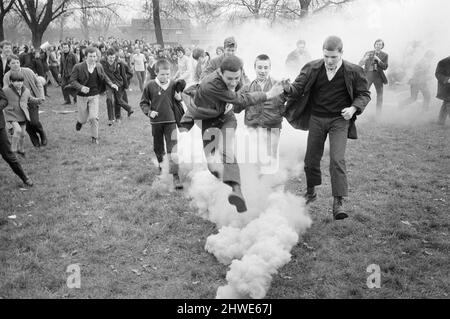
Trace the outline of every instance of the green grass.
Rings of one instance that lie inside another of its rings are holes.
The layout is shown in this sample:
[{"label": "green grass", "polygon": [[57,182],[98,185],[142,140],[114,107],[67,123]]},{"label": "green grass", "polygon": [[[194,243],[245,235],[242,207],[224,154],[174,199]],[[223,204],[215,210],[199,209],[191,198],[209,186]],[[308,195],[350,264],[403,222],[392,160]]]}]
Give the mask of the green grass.
[{"label": "green grass", "polygon": [[[150,125],[137,106],[140,95],[134,91],[129,96],[136,113],[119,126],[106,127],[106,106],[101,102],[100,145],[90,145],[89,131],[85,126],[80,133],[75,131],[76,114],[59,115],[50,111],[75,107],[63,107],[59,90],[50,89],[51,98],[42,109],[41,120],[49,135],[49,146],[35,151],[27,139],[27,158],[21,161],[37,185],[28,191],[20,191],[21,184],[4,162],[0,161],[0,298],[214,298],[218,287],[225,284],[226,267],[204,250],[205,238],[217,232],[215,225],[192,214],[188,199],[176,191],[166,194],[152,190],[151,186],[157,172],[152,163],[153,154]],[[346,204],[352,218],[342,222],[334,222],[331,217],[331,203],[327,153],[323,163],[324,185],[318,189],[319,199],[311,206],[312,226],[292,251],[293,258],[275,277],[266,298],[389,298],[448,297],[450,284],[449,276],[450,234],[450,127],[439,127],[426,121],[398,124],[370,121],[370,114],[358,124],[360,140],[348,142],[347,165],[349,173],[350,197]],[[76,263],[81,266],[81,289],[68,289],[66,267]],[[366,267],[377,263],[382,269],[380,289],[368,289]],[[287,189],[299,195],[303,193],[304,185],[292,178]],[[18,215],[16,220],[7,219],[12,214]]]}]

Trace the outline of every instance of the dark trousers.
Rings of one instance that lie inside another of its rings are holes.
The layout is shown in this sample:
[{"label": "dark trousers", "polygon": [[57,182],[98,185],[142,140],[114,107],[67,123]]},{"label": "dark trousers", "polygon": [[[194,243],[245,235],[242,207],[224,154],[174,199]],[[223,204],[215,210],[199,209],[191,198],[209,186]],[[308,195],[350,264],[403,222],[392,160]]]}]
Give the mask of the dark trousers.
[{"label": "dark trousers", "polygon": [[178,162],[176,154],[171,154],[177,144],[177,128],[176,123],[158,123],[152,124],[153,145],[155,154],[159,163],[163,162],[164,155],[167,153],[169,156],[169,174],[178,174],[179,168]]},{"label": "dark trousers", "polygon": [[50,71],[53,77],[58,84],[60,84],[59,75],[59,70],[58,66],[49,66]]},{"label": "dark trousers", "polygon": [[446,119],[449,115],[450,117],[450,101],[443,101],[443,103],[440,110],[438,121],[439,124],[445,124]]},{"label": "dark trousers", "polygon": [[383,81],[381,77],[378,72],[375,72],[369,71],[366,76],[368,81],[368,89],[370,89],[372,85],[372,83],[375,87],[377,96],[376,103],[376,108],[377,114],[380,114],[382,109],[383,101]]},{"label": "dark trousers", "polygon": [[126,89],[124,89],[123,92],[123,99],[127,104],[128,102],[128,98]]},{"label": "dark trousers", "polygon": [[5,128],[0,128],[0,152],[2,157],[9,165],[14,172],[24,183],[27,178],[27,177],[21,165],[16,156],[12,151],[11,149],[11,145],[6,132]]},{"label": "dark trousers", "polygon": [[312,115],[310,121],[304,169],[306,174],[307,186],[312,187],[322,184],[320,163],[323,155],[325,141],[328,134],[330,145],[330,169],[332,192],[333,196],[348,196],[348,188],[346,171],[345,154],[347,139],[349,122],[342,117],[323,118]]},{"label": "dark trousers", "polygon": [[[224,183],[232,182],[241,185],[239,165],[236,160],[234,147],[235,135],[235,131],[237,126],[237,122],[234,113],[230,112],[215,119],[202,120],[202,132],[204,152],[208,162],[208,168],[212,174],[218,178],[221,178]],[[220,153],[221,163],[213,163],[208,160],[213,158],[217,150]],[[223,166],[222,171],[218,170],[218,166]]]},{"label": "dark trousers", "polygon": [[428,111],[431,99],[431,94],[427,83],[415,83],[410,85],[411,96],[407,99],[401,102],[399,106],[405,106],[417,101],[419,92],[421,92],[423,96],[423,109]]},{"label": "dark trousers", "polygon": [[40,146],[43,139],[47,139],[42,125],[39,119],[39,105],[38,105],[30,103],[29,102],[28,107],[30,117],[30,121],[26,123],[26,130],[29,136],[31,141],[34,146]]},{"label": "dark trousers", "polygon": [[63,88],[69,83],[70,79],[70,77],[62,77],[61,80],[61,87],[64,99],[66,103],[71,103],[70,96],[72,95],[74,102],[76,102],[76,93],[69,93],[69,91]]},{"label": "dark trousers", "polygon": [[125,91],[123,88],[119,88],[118,92],[109,88],[106,92],[106,98],[108,118],[111,121],[115,119],[120,119],[121,117],[121,108],[123,108],[128,112],[130,112],[132,108],[131,107],[125,100]]}]

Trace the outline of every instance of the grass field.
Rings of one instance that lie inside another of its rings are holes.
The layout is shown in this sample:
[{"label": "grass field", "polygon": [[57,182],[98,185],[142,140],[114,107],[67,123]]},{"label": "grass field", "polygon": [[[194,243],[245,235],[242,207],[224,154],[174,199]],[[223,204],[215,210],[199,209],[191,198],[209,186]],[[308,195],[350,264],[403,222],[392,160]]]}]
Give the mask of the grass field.
[{"label": "grass field", "polygon": [[[0,298],[214,298],[218,287],[224,284],[227,268],[204,250],[206,238],[218,231],[215,225],[195,215],[183,193],[172,192],[166,194],[150,189],[157,172],[152,163],[153,156],[150,125],[138,107],[139,95],[135,90],[129,95],[136,112],[132,117],[113,127],[106,127],[106,107],[101,102],[100,145],[90,145],[89,131],[85,126],[80,133],[75,131],[76,114],[55,114],[52,110],[75,109],[74,105],[64,108],[59,90],[49,89],[51,97],[42,108],[41,120],[49,135],[49,146],[36,151],[27,139],[27,158],[21,161],[35,182],[35,187],[25,191],[4,161],[0,161]],[[359,140],[348,142],[347,165],[349,173],[350,197],[346,205],[351,217],[343,222],[334,222],[331,217],[331,200],[327,156],[323,163],[324,185],[318,189],[319,199],[310,208],[313,224],[293,250],[291,262],[281,268],[273,281],[266,298],[448,298],[450,284],[450,122],[444,128],[433,124],[440,106],[436,100],[431,111],[423,115],[417,105],[400,112],[396,107],[397,93],[387,91],[384,119],[375,121],[370,108],[358,122]],[[81,269],[81,289],[69,289],[66,284],[67,277],[66,268],[72,264],[79,264]],[[365,270],[371,263],[381,266],[381,289],[370,289],[365,285],[369,273]],[[298,195],[303,194],[305,185],[292,177],[287,186],[288,190]]]}]

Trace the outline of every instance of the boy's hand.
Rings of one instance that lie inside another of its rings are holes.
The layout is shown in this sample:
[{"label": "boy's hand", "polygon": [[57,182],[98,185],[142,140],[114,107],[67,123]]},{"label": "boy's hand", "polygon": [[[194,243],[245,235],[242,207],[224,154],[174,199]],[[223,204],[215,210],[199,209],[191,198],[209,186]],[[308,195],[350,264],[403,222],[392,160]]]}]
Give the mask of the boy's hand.
[{"label": "boy's hand", "polygon": [[280,83],[281,83],[282,86],[284,91],[287,92],[289,92],[290,88],[290,81],[287,77],[287,79],[282,79]]},{"label": "boy's hand", "polygon": [[85,86],[84,85],[81,89],[81,92],[85,94],[88,94],[90,90],[90,88]]},{"label": "boy's hand", "polygon": [[155,111],[151,111],[149,114],[150,118],[154,119],[154,118],[158,116],[158,112]]},{"label": "boy's hand", "polygon": [[181,92],[175,92],[174,96],[177,101],[182,101]]},{"label": "boy's hand", "polygon": [[341,114],[345,120],[350,120],[353,116],[357,109],[353,106],[350,107],[346,108],[344,108],[341,112]]},{"label": "boy's hand", "polygon": [[114,84],[110,87],[113,89],[117,91],[118,91],[118,86],[115,84]]},{"label": "boy's hand", "polygon": [[224,114],[226,114],[232,110],[233,110],[233,104],[229,103],[227,103],[225,109]]},{"label": "boy's hand", "polygon": [[271,89],[271,90],[266,93],[267,99],[269,100],[276,97],[277,96],[283,93],[283,86],[280,84],[275,84]]}]

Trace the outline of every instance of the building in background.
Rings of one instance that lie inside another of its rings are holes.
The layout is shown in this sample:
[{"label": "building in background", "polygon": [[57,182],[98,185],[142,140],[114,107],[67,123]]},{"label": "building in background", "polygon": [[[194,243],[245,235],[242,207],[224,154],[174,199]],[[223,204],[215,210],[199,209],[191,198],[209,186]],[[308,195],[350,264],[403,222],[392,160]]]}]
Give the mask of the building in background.
[{"label": "building in background", "polygon": [[[163,38],[165,45],[174,45],[178,44],[185,45],[191,45],[193,44],[198,45],[207,44],[212,38],[205,32],[205,28],[201,26],[193,26],[189,19],[161,19],[161,25]],[[135,39],[141,39],[151,44],[156,43],[155,27],[152,20],[144,19],[132,19],[130,25],[122,25],[118,27],[126,38]]]}]

